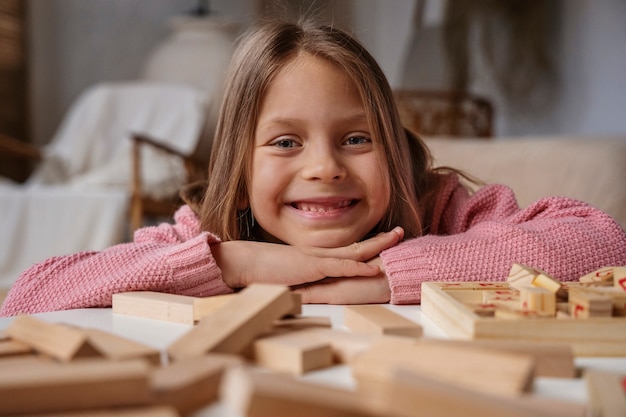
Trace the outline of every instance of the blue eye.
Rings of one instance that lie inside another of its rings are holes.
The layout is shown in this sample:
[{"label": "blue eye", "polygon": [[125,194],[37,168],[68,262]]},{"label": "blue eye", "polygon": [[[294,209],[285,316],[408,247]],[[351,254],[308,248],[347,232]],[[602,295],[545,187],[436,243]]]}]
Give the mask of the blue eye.
[{"label": "blue eye", "polygon": [[280,139],[273,142],[272,141],[272,146],[274,146],[280,148],[291,148],[299,146],[299,145],[296,141],[292,139],[288,139],[284,138],[285,139]]},{"label": "blue eye", "polygon": [[345,142],[345,144],[350,145],[360,145],[364,144],[372,142],[370,141],[372,140],[364,136],[353,136],[348,138]]}]

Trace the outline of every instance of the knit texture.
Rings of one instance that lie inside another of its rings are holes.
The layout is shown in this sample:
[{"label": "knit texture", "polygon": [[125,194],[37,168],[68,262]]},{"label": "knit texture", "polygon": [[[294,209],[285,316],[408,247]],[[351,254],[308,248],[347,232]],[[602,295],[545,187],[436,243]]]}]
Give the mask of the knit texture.
[{"label": "knit texture", "polygon": [[2,316],[88,307],[110,307],[114,293],[133,291],[154,291],[195,296],[208,296],[233,292],[221,279],[221,273],[213,258],[209,244],[219,242],[218,237],[206,232],[200,232],[198,219],[189,207],[183,206],[174,214],[175,225],[164,223],[158,226],[139,229],[134,236],[134,242],[113,246],[101,252],[83,252],[66,256],[54,257],[32,267],[23,273],[12,287],[0,311]]},{"label": "knit texture", "polygon": [[522,263],[545,271],[558,280],[571,281],[604,266],[626,265],[626,235],[620,226],[611,217],[587,204],[573,199],[557,197],[544,198],[521,210],[511,189],[501,185],[491,185],[484,187],[471,196],[460,184],[457,176],[450,175],[439,194],[430,235],[408,240],[380,253],[392,293],[391,302],[395,304],[412,304],[421,302],[421,283],[428,281],[505,281],[513,263]]},{"label": "knit texture", "polygon": [[[626,234],[611,217],[587,204],[572,199],[555,197],[542,199],[524,209],[519,208],[512,190],[502,185],[487,185],[471,196],[460,184],[457,176],[450,173],[438,195],[429,235],[405,241],[380,253],[392,292],[392,304],[420,303],[422,281],[505,281],[512,264],[516,262],[544,270],[559,280],[575,280],[587,273],[604,266],[626,265]],[[233,292],[221,279],[221,272],[211,253],[210,244],[220,242],[215,235],[200,231],[199,220],[188,206],[182,206],[174,216],[175,223],[140,229],[135,234],[133,242],[117,245],[100,252],[87,252],[52,258],[33,266],[21,275],[11,289],[0,312],[2,316],[87,307],[109,307],[114,293],[140,290],[164,292],[196,296],[209,296]]]}]

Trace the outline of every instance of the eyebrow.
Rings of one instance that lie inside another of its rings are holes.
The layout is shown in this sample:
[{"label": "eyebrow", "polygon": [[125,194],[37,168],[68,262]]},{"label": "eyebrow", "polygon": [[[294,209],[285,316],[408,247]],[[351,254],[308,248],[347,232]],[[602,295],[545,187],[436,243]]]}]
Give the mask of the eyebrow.
[{"label": "eyebrow", "polygon": [[[302,119],[289,117],[278,117],[269,119],[260,123],[259,124],[260,127],[277,126],[275,125],[289,127],[295,126],[300,123]],[[364,123],[369,124],[365,113],[357,113],[341,119],[341,123]]]}]

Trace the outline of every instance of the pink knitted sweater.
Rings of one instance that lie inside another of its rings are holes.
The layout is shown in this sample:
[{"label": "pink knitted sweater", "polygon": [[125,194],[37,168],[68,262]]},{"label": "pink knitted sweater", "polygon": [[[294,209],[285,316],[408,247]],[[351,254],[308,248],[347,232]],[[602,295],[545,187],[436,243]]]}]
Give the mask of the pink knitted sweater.
[{"label": "pink knitted sweater", "polygon": [[[570,199],[554,197],[542,199],[524,209],[519,209],[512,190],[502,185],[489,185],[470,195],[460,184],[457,175],[450,175],[437,198],[433,223],[429,235],[405,241],[380,253],[392,292],[391,303],[420,303],[421,283],[425,281],[496,281],[505,279],[512,264],[518,262],[542,269],[561,280],[574,280],[593,270],[609,265],[626,265],[626,233],[611,217],[584,203]],[[26,270],[12,287],[0,311],[1,316],[77,308],[110,306],[113,293],[138,290],[148,290],[196,296],[208,296],[232,292],[221,279],[221,272],[211,253],[210,244],[220,241],[214,234],[200,231],[198,219],[189,207],[183,205],[174,216],[175,223],[143,228],[136,232],[132,243],[119,244],[100,252],[86,252],[51,258]]]}]

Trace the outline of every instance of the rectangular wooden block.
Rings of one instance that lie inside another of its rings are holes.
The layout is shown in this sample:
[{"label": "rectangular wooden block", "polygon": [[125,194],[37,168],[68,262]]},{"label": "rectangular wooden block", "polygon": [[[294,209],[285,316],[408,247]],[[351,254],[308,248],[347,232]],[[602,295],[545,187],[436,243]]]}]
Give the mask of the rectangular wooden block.
[{"label": "rectangular wooden block", "polygon": [[18,341],[10,340],[0,340],[0,359],[5,358],[9,356],[32,354],[33,352],[30,346]]},{"label": "rectangular wooden block", "polygon": [[626,266],[622,266],[620,267],[615,267],[613,270],[613,277],[614,287],[620,290],[625,291],[626,291]]},{"label": "rectangular wooden block", "polygon": [[237,356],[226,354],[211,354],[203,356],[186,358],[154,370],[150,378],[150,384],[153,396],[152,403],[174,407],[182,415],[187,415],[200,409],[216,401],[219,395],[219,388],[224,371],[230,367],[243,364],[243,359]]},{"label": "rectangular wooden block", "polygon": [[229,369],[225,375],[221,398],[224,404],[239,415],[249,417],[268,417],[287,416],[310,417],[371,417],[375,415],[366,401],[355,393],[344,389],[305,382],[283,374],[260,372],[241,367]]},{"label": "rectangular wooden block", "polygon": [[330,344],[333,355],[333,362],[345,364],[351,362],[352,359],[370,348],[373,342],[381,339],[381,336],[361,333],[355,333],[339,329],[325,328],[318,327],[310,329],[309,336],[317,341]]},{"label": "rectangular wooden block", "polygon": [[626,416],[626,374],[621,374],[591,369],[585,371],[585,377],[589,400],[590,415],[605,417],[621,417]]},{"label": "rectangular wooden block", "polygon": [[204,317],[212,314],[220,308],[232,301],[238,296],[235,293],[231,294],[218,295],[209,297],[202,297],[196,298],[193,302],[193,317],[195,322],[199,321]]},{"label": "rectangular wooden block", "polygon": [[529,287],[520,289],[520,306],[521,310],[543,313],[549,316],[555,316],[556,312],[556,291],[552,291],[541,287]]},{"label": "rectangular wooden block", "polygon": [[78,357],[96,357],[101,355],[88,342],[86,334],[80,329],[70,327],[60,324],[47,322],[32,316],[18,316],[11,322],[6,331],[11,338],[24,344],[30,347],[36,351],[50,356],[61,361],[69,361]]},{"label": "rectangular wooden block", "polygon": [[397,368],[404,368],[440,381],[446,383],[477,391],[503,395],[518,395],[531,389],[534,369],[534,360],[531,355],[448,344],[423,343],[406,339],[392,341],[388,340],[377,342],[367,351],[355,357],[350,364],[354,375],[358,382],[359,389],[373,396],[386,384],[390,381]]},{"label": "rectangular wooden block", "polygon": [[511,268],[511,269],[507,278],[507,282],[511,288],[518,290],[522,288],[532,286],[533,281],[539,272],[533,268],[519,263],[514,263]]},{"label": "rectangular wooden block", "polygon": [[171,344],[167,351],[171,358],[178,359],[183,357],[203,355],[210,352],[232,353],[240,354],[248,347],[256,337],[271,329],[273,322],[293,310],[293,298],[289,289],[285,286],[265,284],[254,284],[242,290],[235,299],[226,306],[205,317],[193,328]]},{"label": "rectangular wooden block", "polygon": [[570,290],[569,297],[570,315],[574,318],[605,317],[611,317],[613,307],[611,298],[593,291],[577,290]]},{"label": "rectangular wooden block", "polygon": [[144,359],[156,366],[161,365],[161,352],[157,349],[147,345],[107,332],[93,328],[87,328],[83,330],[87,337],[88,343],[104,357],[111,360],[115,360]]},{"label": "rectangular wooden block", "polygon": [[333,365],[333,353],[330,344],[319,340],[315,337],[315,333],[305,329],[306,330],[298,330],[276,335],[259,338],[253,343],[254,356],[256,363],[260,366],[279,372],[284,372],[296,375],[300,375],[310,371],[331,366]]},{"label": "rectangular wooden block", "polygon": [[136,406],[132,407],[117,407],[113,409],[101,409],[78,411],[68,412],[37,414],[27,414],[19,416],[21,417],[180,417],[179,413],[174,408],[165,406]]},{"label": "rectangular wooden block", "polygon": [[378,335],[384,334],[417,338],[421,337],[423,332],[421,325],[398,314],[381,305],[369,304],[371,305],[352,305],[344,307],[344,325],[354,332],[359,333],[366,333]]},{"label": "rectangular wooden block", "polygon": [[399,417],[412,417],[417,415],[432,417],[468,416],[495,417],[586,417],[586,410],[584,405],[533,396],[527,394],[520,396],[503,396],[488,392],[478,392],[451,384],[444,383],[438,380],[411,370],[399,369],[392,377],[388,386],[384,388],[383,399],[378,407],[380,415]]},{"label": "rectangular wooden block", "polygon": [[613,286],[613,271],[614,267],[604,267],[594,271],[579,278],[579,281],[583,283],[595,283],[600,285]]},{"label": "rectangular wooden block", "polygon": [[536,377],[573,378],[577,377],[577,371],[572,348],[566,344],[550,344],[538,342],[524,341],[490,340],[475,340],[471,341],[463,340],[422,339],[418,342],[422,344],[445,345],[449,345],[461,347],[468,347],[478,349],[491,350],[521,354],[531,356],[534,362],[533,375]]},{"label": "rectangular wooden block", "polygon": [[306,328],[315,327],[330,328],[332,327],[332,323],[330,318],[326,316],[290,316],[275,321],[273,324],[274,329],[298,330]]},{"label": "rectangular wooden block", "polygon": [[147,404],[150,399],[148,379],[150,368],[149,364],[143,360],[123,361],[108,361],[100,359],[84,359],[79,361],[59,365],[7,367],[0,374],[0,415],[27,413],[80,410],[109,407]]},{"label": "rectangular wooden block", "polygon": [[113,294],[112,301],[112,309],[113,313],[178,323],[193,325],[195,321],[194,312],[194,304],[196,297],[148,291],[136,291]]},{"label": "rectangular wooden block", "polygon": [[562,287],[561,283],[545,273],[541,272],[533,279],[532,284],[533,286],[545,289],[551,292],[556,295]]}]

